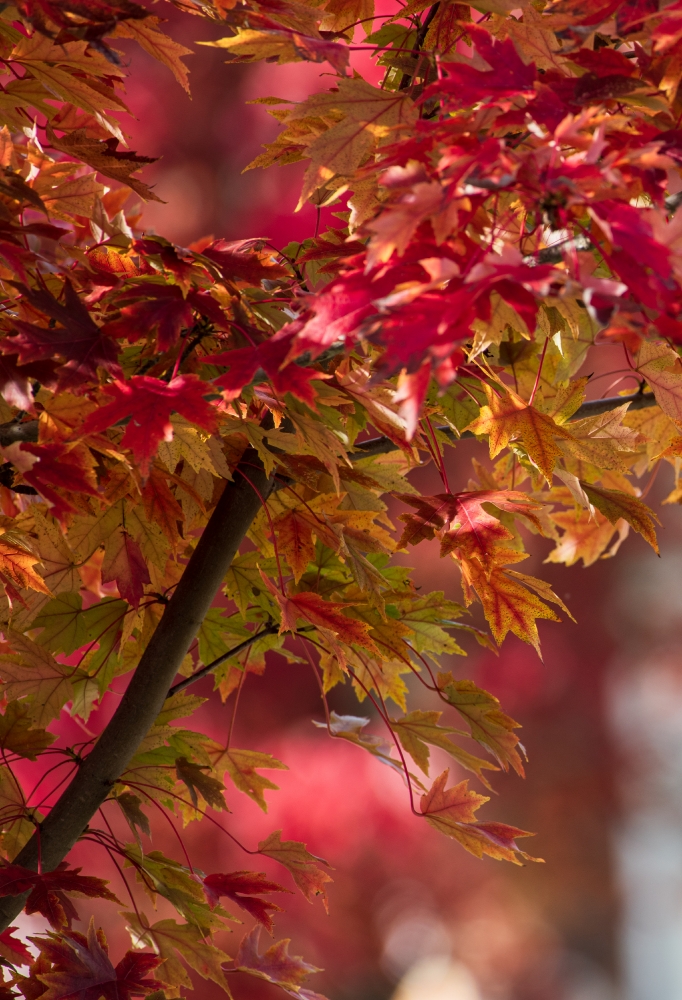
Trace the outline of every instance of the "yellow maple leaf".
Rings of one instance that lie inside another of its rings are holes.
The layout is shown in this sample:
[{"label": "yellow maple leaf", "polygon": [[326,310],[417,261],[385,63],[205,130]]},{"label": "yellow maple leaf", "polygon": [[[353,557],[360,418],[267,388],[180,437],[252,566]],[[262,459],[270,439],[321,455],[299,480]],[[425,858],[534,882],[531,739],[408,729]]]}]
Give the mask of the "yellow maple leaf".
[{"label": "yellow maple leaf", "polygon": [[[597,511],[592,516],[588,510],[556,511],[550,515],[553,522],[563,529],[563,533],[555,548],[548,555],[546,562],[564,563],[569,567],[582,558],[584,567],[591,565],[604,554],[614,535],[619,530],[619,537],[608,554],[613,555],[629,531],[629,526],[624,522],[619,525],[614,525]],[[625,531],[621,530],[624,524]]]}]

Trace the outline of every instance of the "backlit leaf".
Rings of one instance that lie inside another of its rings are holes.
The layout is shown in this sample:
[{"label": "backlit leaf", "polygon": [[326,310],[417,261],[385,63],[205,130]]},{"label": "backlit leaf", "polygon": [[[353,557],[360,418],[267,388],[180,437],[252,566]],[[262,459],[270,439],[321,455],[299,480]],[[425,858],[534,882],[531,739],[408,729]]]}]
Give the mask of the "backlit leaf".
[{"label": "backlit leaf", "polygon": [[322,895],[326,907],[326,894],[325,883],[332,881],[331,877],[318,866],[330,867],[326,861],[308,852],[304,844],[296,841],[281,841],[281,830],[277,830],[259,843],[258,848],[260,853],[277,861],[289,870],[294,880],[307,899],[312,902],[312,895]]},{"label": "backlit leaf", "polygon": [[506,860],[516,864],[522,864],[524,860],[536,860],[518,848],[514,838],[533,835],[525,831],[498,823],[487,824],[476,822],[476,811],[489,799],[468,790],[468,782],[464,781],[451,788],[446,788],[449,773],[447,769],[437,778],[432,787],[421,799],[421,811],[429,823],[445,835],[457,840],[466,850],[480,858],[486,855],[499,860]]},{"label": "backlit leaf", "polygon": [[614,525],[621,519],[627,521],[637,532],[641,534],[658,555],[659,550],[656,536],[655,525],[658,519],[648,506],[636,497],[620,491],[604,489],[593,484],[580,482],[591,503]]}]

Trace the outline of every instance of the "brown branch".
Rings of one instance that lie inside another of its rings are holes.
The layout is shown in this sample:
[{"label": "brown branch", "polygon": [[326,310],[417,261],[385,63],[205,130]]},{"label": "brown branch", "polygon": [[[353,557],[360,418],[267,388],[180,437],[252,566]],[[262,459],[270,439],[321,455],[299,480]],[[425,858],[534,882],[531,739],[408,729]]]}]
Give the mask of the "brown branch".
[{"label": "brown branch", "polygon": [[[652,393],[637,392],[627,396],[618,396],[588,401],[582,404],[569,420],[574,421],[611,411],[625,403],[630,403],[629,410],[636,410],[656,405],[656,399]],[[398,449],[398,445],[393,442],[387,437],[383,436],[366,440],[355,445],[355,452],[350,455],[351,460],[357,461],[366,457],[388,453]],[[450,426],[438,426],[436,429],[454,441],[462,439],[472,439],[476,436],[467,430],[458,435]]]},{"label": "brown branch", "polygon": [[[13,861],[18,864],[37,871],[40,862],[44,871],[54,870],[75,844],[128,765],[161,710],[175,676],[209,609],[237,551],[260,507],[260,500],[243,476],[238,475],[226,486],[123,696],[116,712],[71,782],[36,832]],[[267,476],[255,450],[248,449],[242,460],[250,480],[262,496],[268,498],[274,480]],[[0,898],[0,929],[6,928],[22,909],[26,900],[25,896]]]},{"label": "brown branch", "polygon": [[[220,587],[234,557],[260,507],[259,495],[266,499],[273,487],[273,477],[266,475],[256,451],[248,448],[241,463],[248,472],[249,483],[244,475],[237,475],[226,487],[143,655],[116,712],[74,777],[49,814],[13,861],[32,870],[55,870],[85,831],[91,819],[108,796],[156,719],[169,692],[180,690],[208,672],[237,650],[232,651],[173,687],[172,683]],[[655,405],[653,394],[636,393],[630,396],[611,397],[582,404],[572,420],[610,411],[628,401],[633,410]],[[32,439],[37,430],[37,422],[0,426],[0,443]],[[23,908],[28,894],[0,899],[0,930],[5,929]],[[397,446],[387,438],[380,437],[356,445],[355,459],[396,450]],[[450,428],[439,428],[448,435],[457,436]]]},{"label": "brown branch", "polygon": [[259,639],[277,632],[279,627],[276,623],[267,626],[262,630],[253,634],[234,647],[197,670],[171,687],[168,692],[168,698],[180,692],[211,672],[224,662],[248,648]]},{"label": "brown branch", "polygon": [[38,438],[38,420],[30,420],[25,422],[20,422],[14,421],[0,425],[0,446],[6,447],[11,444],[19,442],[37,442]]}]

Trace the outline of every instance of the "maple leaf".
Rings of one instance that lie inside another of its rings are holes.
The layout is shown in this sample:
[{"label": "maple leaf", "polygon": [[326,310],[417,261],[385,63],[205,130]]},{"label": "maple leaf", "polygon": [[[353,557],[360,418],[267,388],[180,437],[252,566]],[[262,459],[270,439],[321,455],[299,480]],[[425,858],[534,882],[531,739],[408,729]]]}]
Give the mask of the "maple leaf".
[{"label": "maple leaf", "polygon": [[[541,581],[531,577],[524,579],[521,574],[495,567],[487,573],[474,560],[461,562],[462,575],[465,585],[475,589],[496,642],[500,645],[509,631],[534,647],[540,657],[540,645],[536,619],[561,620],[533,591],[540,588],[534,584],[541,585]],[[563,607],[563,603],[547,588],[541,596]],[[526,585],[531,581],[530,589]]]},{"label": "maple leaf", "polygon": [[187,48],[167,35],[158,28],[161,19],[152,15],[145,9],[143,18],[121,19],[117,20],[115,35],[134,39],[144,51],[169,68],[184,90],[189,94],[188,71],[182,60],[183,56],[191,54],[192,50]]},{"label": "maple leaf", "polygon": [[150,469],[150,474],[142,491],[142,500],[145,514],[149,523],[157,525],[163,532],[173,547],[178,542],[178,522],[182,523],[184,518],[182,509],[166,482],[167,473],[155,466]]},{"label": "maple leaf", "polygon": [[523,748],[513,730],[520,727],[519,723],[504,713],[497,698],[468,680],[455,680],[450,673],[440,673],[437,680],[439,689],[448,703],[454,707],[466,721],[470,728],[472,738],[487,748],[505,769],[511,765],[518,775],[524,777],[524,768],[517,748]]},{"label": "maple leaf", "polygon": [[211,874],[203,878],[203,882],[209,904],[214,907],[222,896],[226,896],[251,915],[272,935],[273,929],[272,912],[282,910],[277,904],[256,898],[257,896],[273,892],[290,892],[267,878],[266,874],[246,871],[238,871],[226,874],[220,873]]},{"label": "maple leaf", "polygon": [[24,943],[14,937],[14,932],[19,929],[14,926],[10,926],[0,933],[0,955],[7,961],[14,965],[22,965],[31,964],[33,960],[33,956]]},{"label": "maple leaf", "polygon": [[118,381],[104,387],[104,393],[115,398],[113,402],[102,406],[88,417],[80,429],[82,435],[100,432],[123,419],[130,418],[120,444],[131,449],[143,475],[147,476],[153,456],[162,440],[172,440],[173,426],[170,420],[170,414],[174,409],[188,420],[211,432],[216,428],[214,409],[203,399],[208,387],[194,375],[178,375],[168,383],[142,375],[135,375],[125,382]]},{"label": "maple leaf", "polygon": [[97,368],[101,367],[114,377],[121,377],[115,342],[97,326],[68,279],[64,282],[64,303],[59,302],[47,290],[30,288],[19,282],[14,283],[22,298],[36,310],[60,325],[43,327],[14,319],[13,326],[19,332],[3,340],[0,344],[1,353],[17,355],[21,363],[52,359],[56,355],[66,359],[56,370],[59,375],[59,388],[63,390],[90,380],[97,380]]},{"label": "maple leaf", "polygon": [[198,792],[210,806],[217,810],[228,810],[223,798],[224,785],[219,780],[204,773],[209,767],[189,762],[185,757],[180,757],[175,760],[175,768],[178,779],[187,786],[193,806],[198,807]]},{"label": "maple leaf", "polygon": [[262,253],[259,248],[263,244],[257,240],[228,241],[221,239],[210,243],[201,253],[216,265],[223,277],[246,282],[254,286],[259,286],[262,280],[277,280],[291,276],[287,267],[274,261],[270,252]]},{"label": "maple leaf", "polygon": [[153,948],[163,963],[156,973],[162,981],[172,986],[184,986],[191,988],[191,981],[177,955],[181,956],[187,964],[204,978],[215,982],[230,995],[226,979],[222,967],[225,962],[229,961],[229,956],[204,940],[204,935],[198,926],[191,924],[181,924],[172,919],[164,919],[150,925],[144,913],[138,913],[124,913],[134,939],[139,944]]},{"label": "maple leaf", "polygon": [[592,417],[588,417],[571,423],[571,436],[560,442],[563,451],[580,460],[585,461],[601,469],[626,472],[632,462],[632,453],[637,447],[637,432],[622,422],[628,415],[628,404],[625,403],[615,409]]},{"label": "maple leaf", "polygon": [[99,40],[99,35],[107,33],[118,20],[145,18],[147,14],[145,9],[131,0],[88,0],[87,4],[80,0],[20,0],[19,7],[26,18],[37,30],[49,38],[54,38],[54,26],[65,30],[68,36],[84,23],[89,29],[87,37]]},{"label": "maple leaf", "polygon": [[[107,323],[102,329],[110,336],[125,339],[131,342],[147,338],[154,329],[157,334],[156,347],[158,352],[164,352],[175,345],[183,328],[191,328],[193,323],[192,304],[183,297],[181,288],[176,285],[145,285],[134,298],[131,304],[122,306],[120,318]],[[131,295],[126,295],[126,300],[130,299]]]},{"label": "maple leaf", "polygon": [[93,468],[94,462],[90,452],[77,446],[63,444],[59,442],[42,444],[23,442],[10,445],[5,450],[6,457],[10,459],[19,471],[24,482],[35,489],[47,502],[54,517],[63,522],[68,514],[75,513],[76,507],[60,490],[74,494],[82,493],[92,496],[98,496]]},{"label": "maple leaf", "polygon": [[0,394],[9,405],[28,411],[33,411],[33,397],[29,378],[36,378],[41,384],[52,388],[56,387],[55,365],[52,360],[37,361],[23,365],[18,364],[18,355],[5,355],[0,358]]},{"label": "maple leaf", "polygon": [[137,827],[148,836],[151,836],[151,830],[148,818],[142,811],[140,807],[141,801],[139,797],[129,792],[123,792],[116,796],[116,802],[120,807],[135,836],[138,836]]},{"label": "maple leaf", "polygon": [[416,508],[418,514],[404,514],[399,517],[407,524],[398,543],[398,548],[432,538],[437,532],[441,543],[441,557],[460,548],[468,558],[475,556],[484,561],[493,556],[496,543],[513,537],[512,533],[494,516],[483,505],[488,504],[510,513],[526,515],[540,531],[541,527],[534,512],[542,507],[520,491],[508,490],[498,491],[484,490],[432,496],[413,496],[409,494],[394,494],[396,498]]},{"label": "maple leaf", "polygon": [[426,89],[425,100],[437,93],[445,93],[461,107],[487,99],[494,101],[507,96],[523,93],[534,94],[534,84],[536,77],[536,68],[534,64],[526,65],[521,59],[512,41],[508,38],[503,41],[492,39],[483,29],[468,28],[477,50],[491,68],[486,70],[480,70],[468,65],[447,63],[447,75],[445,79]]},{"label": "maple leaf", "polygon": [[216,744],[207,745],[207,751],[213,767],[219,773],[228,774],[237,788],[255,801],[263,811],[267,813],[267,804],[263,794],[266,789],[278,790],[278,786],[258,773],[256,769],[288,769],[286,765],[269,754],[252,750],[242,750],[230,747],[224,748]]},{"label": "maple leaf", "polygon": [[417,117],[417,110],[411,99],[403,92],[390,92],[373,86],[359,77],[340,79],[336,90],[311,95],[291,112],[288,122],[313,115],[317,117],[334,110],[343,114],[343,120],[327,128],[308,145],[306,153],[312,161],[304,179],[299,208],[317,188],[337,174],[344,176],[352,175],[369,154],[384,131],[413,124]]},{"label": "maple leaf", "polygon": [[46,941],[38,938],[34,940],[45,956],[52,960],[52,971],[41,973],[40,979],[48,988],[42,995],[47,1000],[76,1000],[94,1000],[102,996],[109,1000],[128,1000],[133,995],[143,995],[158,989],[160,984],[155,980],[146,978],[147,974],[158,966],[161,960],[155,955],[129,951],[115,968],[111,962],[91,919],[87,936],[73,932],[50,936]]},{"label": "maple leaf", "polygon": [[325,377],[324,373],[292,363],[286,363],[292,342],[288,339],[270,340],[255,347],[241,348],[218,355],[210,355],[201,360],[207,363],[228,367],[228,372],[216,379],[215,383],[225,389],[227,399],[236,398],[245,386],[251,382],[258,371],[262,369],[269,379],[275,392],[281,395],[289,392],[315,409],[315,393],[311,381]]},{"label": "maple leaf", "polygon": [[614,535],[618,530],[619,536],[614,545],[607,555],[613,555],[623,540],[629,529],[625,523],[625,535],[622,530],[623,522],[616,527],[605,517],[596,511],[592,514],[587,510],[552,512],[551,519],[564,530],[560,540],[547,558],[548,562],[562,562],[569,566],[582,558],[584,567],[591,565],[604,554]]},{"label": "maple leaf", "polygon": [[340,640],[350,645],[356,644],[378,654],[378,650],[375,643],[368,635],[369,625],[356,619],[352,619],[342,613],[343,609],[353,606],[353,602],[336,602],[326,601],[314,592],[301,592],[285,596],[280,593],[261,571],[261,576],[275,598],[280,608],[281,616],[280,634],[286,631],[296,631],[298,619],[301,618],[317,627],[332,633]]},{"label": "maple leaf", "polygon": [[506,390],[503,395],[484,383],[488,404],[482,407],[478,418],[468,425],[467,430],[477,435],[488,435],[490,456],[495,458],[513,439],[520,438],[531,460],[543,474],[550,484],[555,463],[561,453],[555,438],[571,438],[570,432],[550,417],[528,403],[511,390]]},{"label": "maple leaf", "polygon": [[54,742],[57,737],[41,728],[33,728],[33,720],[27,706],[16,701],[10,701],[0,717],[0,747],[4,753],[13,753],[30,760],[36,760],[37,756]]},{"label": "maple leaf", "polygon": [[86,129],[76,129],[59,139],[48,125],[47,133],[51,145],[62,152],[92,167],[105,176],[125,184],[145,200],[162,201],[147,185],[132,175],[145,165],[155,162],[159,158],[142,156],[130,151],[117,151],[118,138],[112,137],[103,141],[89,136]]},{"label": "maple leaf", "polygon": [[26,700],[27,710],[36,725],[41,726],[58,717],[62,708],[73,696],[73,689],[69,677],[73,670],[58,663],[51,654],[22,634],[9,628],[3,628],[10,647],[15,653],[0,653],[0,676],[3,682],[1,686],[4,696],[11,700]]},{"label": "maple leaf", "polygon": [[321,895],[326,906],[326,896],[325,883],[333,881],[327,873],[320,869],[319,865],[329,866],[325,860],[308,852],[304,844],[296,841],[281,841],[281,829],[272,833],[264,840],[258,844],[258,852],[277,861],[289,870],[295,882],[308,901],[312,902],[312,895]]},{"label": "maple leaf", "polygon": [[483,769],[497,770],[496,766],[478,758],[464,751],[449,738],[449,734],[459,732],[456,729],[438,725],[442,712],[415,710],[397,720],[391,720],[391,728],[396,732],[405,751],[409,753],[424,773],[428,775],[430,754],[427,744],[436,746],[444,750],[457,759],[460,764],[475,772],[486,787],[490,788],[489,782],[482,773]]},{"label": "maple leaf", "polygon": [[646,380],[663,412],[678,422],[682,422],[682,364],[678,355],[664,342],[655,343],[644,341],[637,356],[637,370]]},{"label": "maple leaf", "polygon": [[301,985],[309,975],[320,970],[304,961],[300,958],[288,955],[289,938],[279,941],[262,954],[258,953],[258,946],[261,927],[257,924],[252,931],[245,935],[241,942],[235,961],[235,966],[239,971],[246,972],[273,983],[295,996],[299,996]]},{"label": "maple leaf", "polygon": [[211,42],[199,43],[227,49],[234,61],[247,63],[262,60],[282,64],[303,59],[314,62],[329,62],[340,74],[344,73],[348,65],[349,53],[345,47],[318,37],[304,35],[291,31],[240,29],[233,35]]},{"label": "maple leaf", "polygon": [[0,867],[0,895],[5,896],[19,895],[25,892],[30,892],[24,908],[28,914],[38,912],[49,920],[53,927],[59,928],[67,926],[68,919],[62,897],[63,892],[91,898],[98,897],[117,902],[117,897],[106,888],[107,884],[104,880],[90,876],[80,876],[80,868],[69,871],[63,869],[45,873],[38,873],[14,864],[6,864]]},{"label": "maple leaf", "polygon": [[277,517],[273,523],[279,551],[290,567],[294,575],[294,579],[297,584],[316,553],[313,538],[314,524],[306,510],[292,509]]},{"label": "maple leaf", "polygon": [[618,490],[609,490],[581,481],[581,485],[590,502],[615,526],[622,518],[646,539],[657,554],[659,553],[654,522],[660,522],[655,514],[649,507],[636,497]]},{"label": "maple leaf", "polygon": [[101,570],[103,583],[116,582],[120,596],[135,608],[137,608],[144,593],[144,586],[151,582],[147,565],[138,544],[128,533],[118,527],[107,540],[105,556]]},{"label": "maple leaf", "polygon": [[51,596],[43,577],[38,574],[34,568],[40,560],[29,551],[22,547],[12,543],[12,533],[0,537],[0,579],[8,581],[20,589],[28,588]]},{"label": "maple leaf", "polygon": [[525,860],[538,861],[518,848],[515,838],[534,835],[525,831],[499,823],[476,823],[476,810],[490,798],[470,791],[466,780],[451,788],[446,788],[449,773],[447,769],[437,778],[429,791],[422,796],[420,806],[422,814],[431,825],[447,836],[457,840],[467,851],[480,858],[484,855],[500,860],[507,860],[520,865]]}]

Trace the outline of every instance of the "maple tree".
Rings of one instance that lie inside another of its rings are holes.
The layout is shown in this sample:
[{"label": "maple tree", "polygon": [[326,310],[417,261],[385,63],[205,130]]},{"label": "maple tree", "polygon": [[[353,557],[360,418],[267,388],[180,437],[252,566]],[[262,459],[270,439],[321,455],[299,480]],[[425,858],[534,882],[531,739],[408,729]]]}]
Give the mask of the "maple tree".
[{"label": "maple tree", "polygon": [[[682,3],[653,0],[481,0],[471,3],[413,1],[376,14],[372,0],[173,0],[185,13],[210,18],[225,30],[216,45],[228,60],[324,63],[333,84],[297,103],[264,97],[283,130],[250,167],[307,161],[300,203],[335,207],[338,226],[278,249],[263,239],[202,239],[186,248],[144,231],[138,201],[159,198],[136,174],[151,158],[125,148],[125,68],[117,40],[133,40],[188,86],[185,48],[164,33],[159,15],[131,0],[15,0],[0,11],[0,397],[0,694],[0,943],[7,998],[174,996],[192,985],[187,968],[229,991],[228,973],[243,971],[305,998],[311,966],[280,942],[259,950],[289,887],[256,870],[208,873],[150,847],[150,805],[183,824],[208,820],[231,836],[225,814],[239,791],[265,809],[275,783],[261,773],[287,766],[266,752],[223,745],[182,725],[205,700],[185,691],[212,673],[217,698],[238,700],[249,673],[263,673],[270,652],[308,663],[319,684],[324,728],[403,776],[412,812],[475,855],[518,863],[534,859],[516,844],[529,833],[477,815],[487,798],[443,773],[429,786],[430,747],[439,748],[490,790],[490,771],[525,771],[517,724],[490,693],[442,668],[441,657],[462,654],[461,636],[496,649],[510,631],[540,651],[537,621],[571,613],[545,581],[519,571],[528,532],[553,540],[548,562],[586,565],[614,554],[632,527],[657,551],[656,516],[642,499],[662,463],[675,472],[668,503],[682,503],[682,93]],[[68,853],[81,838],[97,844],[113,859],[134,910],[124,914],[136,946],[114,966],[101,931],[76,932],[73,895],[121,902],[104,880],[68,866]],[[435,538],[459,571],[465,606],[419,589],[391,555]],[[305,897],[325,896],[329,864],[277,830],[246,852],[279,862]],[[471,481],[450,486],[446,451],[465,436],[487,444],[491,463],[474,462]],[[108,693],[120,701],[97,737],[74,747],[60,727],[62,712],[88,722]],[[591,378],[580,373],[594,345],[607,345],[616,359],[606,393],[586,401]],[[380,731],[367,731],[371,718],[333,712],[326,694],[344,682],[373,707]],[[20,910],[45,916],[54,930],[32,938],[36,959],[9,927]],[[427,460],[435,463],[444,492],[421,496],[409,473]],[[134,887],[172,903],[179,917],[150,923]],[[230,956],[220,935],[237,921],[234,910],[256,921]],[[406,678],[431,691],[434,709],[409,709]],[[372,84],[354,69],[355,51],[369,53],[378,80]],[[491,634],[467,623],[472,602],[482,606]],[[27,760],[41,777],[31,792],[24,778]],[[126,843],[111,826],[121,817],[131,829]],[[402,535],[388,516],[388,502],[398,505]]]}]

